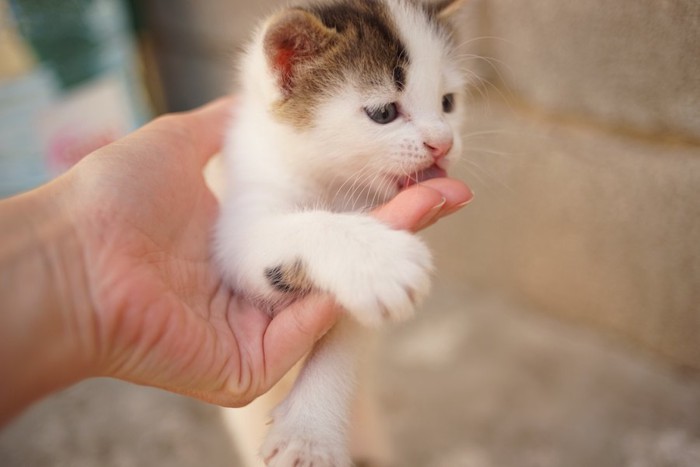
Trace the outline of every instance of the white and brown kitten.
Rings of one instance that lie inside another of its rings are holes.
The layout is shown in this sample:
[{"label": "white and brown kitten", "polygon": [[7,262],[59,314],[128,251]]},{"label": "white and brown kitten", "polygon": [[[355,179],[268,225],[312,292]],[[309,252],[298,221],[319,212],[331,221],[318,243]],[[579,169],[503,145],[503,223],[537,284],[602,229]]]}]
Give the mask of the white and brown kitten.
[{"label": "white and brown kitten", "polygon": [[[353,403],[362,411],[351,415],[357,419],[373,419],[368,400],[355,400],[359,350],[365,346],[366,329],[412,316],[416,302],[428,293],[431,255],[421,240],[407,232],[393,230],[366,214],[368,209],[393,197],[408,185],[445,174],[448,165],[460,156],[461,144],[458,129],[462,109],[458,102],[465,85],[446,20],[461,0],[447,0],[433,5],[410,0],[339,0],[280,10],[263,23],[243,58],[241,69],[242,88],[235,121],[230,129],[224,151],[226,188],[216,235],[216,256],[227,279],[234,288],[271,312],[312,290],[330,293],[348,313],[308,356],[289,394],[272,413],[272,423],[258,456],[270,467],[351,466],[348,428]],[[264,400],[245,409],[231,409],[228,415],[238,432],[246,462],[259,464],[254,454],[244,452],[262,434],[264,419],[251,432],[252,417],[267,417]],[[369,447],[360,445],[376,461],[386,461],[382,446]],[[362,434],[372,442],[377,437],[369,426]],[[240,427],[242,417],[249,428]]]}]

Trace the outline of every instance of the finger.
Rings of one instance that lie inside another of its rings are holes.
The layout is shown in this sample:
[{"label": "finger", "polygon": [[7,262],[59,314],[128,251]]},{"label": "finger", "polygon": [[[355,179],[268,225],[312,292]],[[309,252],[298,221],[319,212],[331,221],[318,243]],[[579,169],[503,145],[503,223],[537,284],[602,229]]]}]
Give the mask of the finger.
[{"label": "finger", "polygon": [[196,155],[200,158],[199,162],[203,165],[216,153],[221,149],[226,129],[229,125],[234,116],[235,102],[235,98],[228,96],[216,100],[200,108],[181,114],[187,121],[191,135],[194,140],[196,149]]},{"label": "finger", "polygon": [[446,178],[437,178],[423,182],[424,186],[439,190],[446,199],[445,203],[434,217],[426,216],[423,221],[419,226],[418,230],[426,228],[439,220],[460,210],[468,204],[472,202],[474,194],[470,188],[462,182],[458,180]]},{"label": "finger", "polygon": [[372,215],[381,221],[387,224],[394,229],[407,230],[413,230],[418,227],[421,222],[425,217],[437,212],[444,204],[446,200],[439,191],[419,184],[411,187],[401,192],[391,200],[373,211]]},{"label": "finger", "polygon": [[446,199],[446,202],[441,212],[444,213],[458,206],[463,206],[473,200],[474,194],[470,188],[460,180],[449,178],[435,178],[423,182],[419,185],[439,191]]},{"label": "finger", "polygon": [[224,97],[197,109],[187,112],[167,114],[154,120],[142,128],[123,139],[122,143],[131,143],[133,147],[142,148],[149,148],[148,154],[155,150],[181,158],[183,163],[189,163],[193,161],[201,167],[205,165],[209,159],[221,149],[226,130],[234,115],[235,107],[235,97]]},{"label": "finger", "polygon": [[401,192],[387,203],[374,210],[372,214],[381,221],[396,229],[415,231],[419,230],[431,224],[441,217],[451,213],[466,205],[473,197],[472,191],[462,182],[454,179],[444,178],[437,178],[413,186]]},{"label": "finger", "polygon": [[300,300],[283,310],[272,319],[265,334],[263,344],[265,353],[266,375],[268,384],[272,385],[278,380],[309,352],[317,341],[327,333],[336,322],[342,311],[330,296],[314,294]]}]

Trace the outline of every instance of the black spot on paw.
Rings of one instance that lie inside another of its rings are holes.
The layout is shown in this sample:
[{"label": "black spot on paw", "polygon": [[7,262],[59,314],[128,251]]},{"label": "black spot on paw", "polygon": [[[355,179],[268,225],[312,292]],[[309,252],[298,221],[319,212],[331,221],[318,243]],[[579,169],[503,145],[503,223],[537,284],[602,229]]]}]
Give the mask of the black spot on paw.
[{"label": "black spot on paw", "polygon": [[265,276],[272,287],[278,291],[285,293],[303,294],[311,290],[312,284],[306,275],[304,266],[302,261],[298,259],[290,264],[283,264],[273,267],[265,269]]}]

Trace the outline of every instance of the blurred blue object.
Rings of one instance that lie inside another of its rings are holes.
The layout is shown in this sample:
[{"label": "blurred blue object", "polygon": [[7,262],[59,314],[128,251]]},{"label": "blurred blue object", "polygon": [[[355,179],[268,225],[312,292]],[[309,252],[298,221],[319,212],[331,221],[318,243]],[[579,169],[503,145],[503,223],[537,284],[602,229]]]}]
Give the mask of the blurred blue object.
[{"label": "blurred blue object", "polygon": [[68,168],[90,152],[132,130],[145,121],[149,114],[136,65],[136,50],[126,5],[120,0],[74,0],[67,2],[43,0],[0,0],[0,16],[3,25],[0,34],[0,62],[11,63],[16,66],[0,67],[0,198],[35,187]]}]

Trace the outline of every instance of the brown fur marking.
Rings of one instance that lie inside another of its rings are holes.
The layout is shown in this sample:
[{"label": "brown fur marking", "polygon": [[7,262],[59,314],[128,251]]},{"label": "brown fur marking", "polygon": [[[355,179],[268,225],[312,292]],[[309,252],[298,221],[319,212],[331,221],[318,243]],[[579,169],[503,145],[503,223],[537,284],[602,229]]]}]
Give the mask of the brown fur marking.
[{"label": "brown fur marking", "polygon": [[[392,86],[401,91],[405,84],[406,69],[410,59],[404,46],[399,39],[396,29],[384,4],[378,1],[352,0],[322,5],[318,4],[302,9],[289,9],[282,12],[271,22],[265,37],[265,48],[269,63],[275,64],[281,58],[282,62],[287,54],[294,56],[289,74],[282,78],[283,98],[271,109],[277,118],[298,128],[306,128],[312,124],[315,110],[322,99],[340,86],[352,80],[361,87]],[[300,46],[302,53],[289,52],[289,45]],[[318,40],[317,47],[309,47],[309,40]],[[289,40],[289,35],[297,39]]]},{"label": "brown fur marking", "polygon": [[299,258],[291,264],[272,267],[265,270],[265,276],[272,287],[281,292],[286,293],[303,294],[309,292],[313,287],[312,283],[305,273],[304,264]]}]

